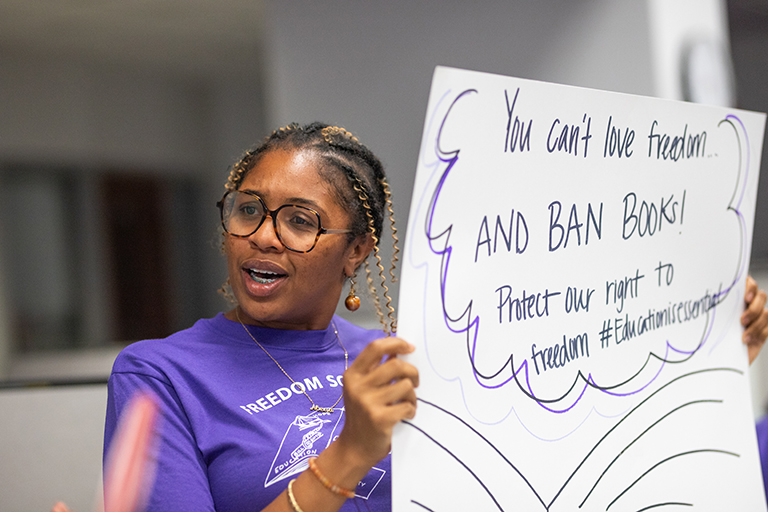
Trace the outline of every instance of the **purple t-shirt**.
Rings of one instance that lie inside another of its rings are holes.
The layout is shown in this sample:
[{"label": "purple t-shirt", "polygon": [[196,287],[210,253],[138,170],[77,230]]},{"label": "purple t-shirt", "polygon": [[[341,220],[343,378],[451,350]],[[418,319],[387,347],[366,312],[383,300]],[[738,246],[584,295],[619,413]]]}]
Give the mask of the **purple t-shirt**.
[{"label": "purple t-shirt", "polygon": [[[127,346],[116,359],[110,379],[105,432],[105,448],[109,446],[121,414],[136,390],[151,390],[158,398],[161,415],[157,426],[159,441],[157,449],[158,465],[147,511],[191,510],[260,511],[285,489],[289,481],[306,468],[308,459],[326,448],[340,433],[344,422],[343,399],[333,414],[312,412],[303,388],[318,406],[332,406],[342,393],[341,379],[344,369],[344,353],[337,340],[332,326],[323,331],[289,331],[248,326],[249,330],[295,382],[291,381],[248,335],[242,325],[219,314],[215,318],[199,320],[193,327],[164,339],[143,341]],[[390,460],[388,456],[373,468],[357,487],[357,498],[346,502],[341,510],[391,511],[391,487]],[[335,316],[333,321],[352,361],[369,342],[382,336],[382,332],[363,329]]]},{"label": "purple t-shirt", "polygon": [[765,416],[756,424],[758,445],[764,484],[766,495],[768,498],[768,416]]}]

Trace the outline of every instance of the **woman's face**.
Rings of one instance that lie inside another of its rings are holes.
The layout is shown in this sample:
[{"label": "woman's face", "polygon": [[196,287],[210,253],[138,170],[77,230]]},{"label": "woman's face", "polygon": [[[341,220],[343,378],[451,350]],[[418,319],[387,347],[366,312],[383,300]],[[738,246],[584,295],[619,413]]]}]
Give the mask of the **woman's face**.
[{"label": "woman's face", "polygon": [[[346,276],[350,276],[372,248],[370,237],[360,237],[350,244],[346,234],[322,234],[313,250],[307,253],[297,253],[286,249],[275,234],[272,219],[268,217],[255,233],[244,239],[225,234],[225,250],[227,257],[230,285],[238,302],[240,319],[246,323],[284,329],[313,330],[326,328],[330,322],[338,302]],[[256,166],[248,172],[239,189],[258,194],[272,211],[284,204],[298,204],[310,207],[320,214],[322,226],[328,229],[347,229],[351,223],[349,215],[335,199],[330,185],[320,175],[320,160],[312,150],[275,149],[263,155]],[[234,309],[225,316],[237,321]]]}]

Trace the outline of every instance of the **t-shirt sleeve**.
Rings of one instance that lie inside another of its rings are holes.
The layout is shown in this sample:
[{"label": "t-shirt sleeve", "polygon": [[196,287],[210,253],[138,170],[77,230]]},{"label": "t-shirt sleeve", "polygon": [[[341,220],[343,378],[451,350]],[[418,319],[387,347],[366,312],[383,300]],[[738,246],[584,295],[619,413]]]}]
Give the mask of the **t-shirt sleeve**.
[{"label": "t-shirt sleeve", "polygon": [[202,455],[196,444],[195,436],[178,396],[173,387],[160,376],[153,376],[137,372],[113,371],[108,384],[108,400],[105,427],[105,458],[121,417],[125,412],[133,395],[138,391],[147,391],[155,395],[159,409],[155,430],[157,440],[154,450],[157,462],[148,502],[147,512],[156,512],[174,510],[187,510],[214,511],[214,506],[207,475],[207,467]]}]

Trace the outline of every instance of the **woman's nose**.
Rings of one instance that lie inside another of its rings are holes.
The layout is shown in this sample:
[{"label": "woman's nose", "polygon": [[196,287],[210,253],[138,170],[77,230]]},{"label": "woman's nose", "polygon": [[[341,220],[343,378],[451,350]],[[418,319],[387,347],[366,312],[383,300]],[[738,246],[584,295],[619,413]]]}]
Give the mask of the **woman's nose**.
[{"label": "woman's nose", "polygon": [[263,250],[275,249],[280,250],[284,249],[284,246],[277,235],[274,221],[271,215],[267,215],[264,219],[261,226],[251,235],[248,238],[251,243]]}]

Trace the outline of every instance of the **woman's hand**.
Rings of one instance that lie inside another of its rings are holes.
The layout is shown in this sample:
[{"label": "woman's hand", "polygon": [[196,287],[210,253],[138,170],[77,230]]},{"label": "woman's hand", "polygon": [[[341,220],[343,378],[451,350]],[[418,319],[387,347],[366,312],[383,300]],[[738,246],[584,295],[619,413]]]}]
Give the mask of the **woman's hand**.
[{"label": "woman's hand", "polygon": [[[418,385],[418,372],[414,366],[396,357],[414,351],[413,346],[399,338],[390,337],[373,341],[357,357],[345,372],[343,386],[345,417],[345,424],[340,436],[316,457],[315,465],[320,474],[335,486],[353,491],[373,466],[389,453],[393,426],[403,419],[414,417],[416,408],[415,389]],[[346,502],[346,497],[331,489],[318,477],[308,470],[301,473],[292,484],[294,498],[303,509],[318,512],[335,512]],[[284,491],[264,510],[275,511],[291,511],[288,497]]]},{"label": "woman's hand", "polygon": [[756,281],[749,275],[746,282],[745,297],[746,309],[741,317],[741,323],[745,328],[742,338],[748,349],[749,363],[753,362],[759,353],[768,336],[768,310],[765,309],[766,303],[766,294],[764,290],[759,290]]},{"label": "woman's hand", "polygon": [[386,456],[390,452],[392,429],[400,420],[413,418],[416,410],[416,398],[415,389],[418,385],[418,371],[414,366],[398,358],[398,355],[411,353],[415,347],[400,338],[390,337],[374,341],[367,346],[344,373],[345,426],[337,441],[350,453],[359,458],[357,462],[370,467]]}]

